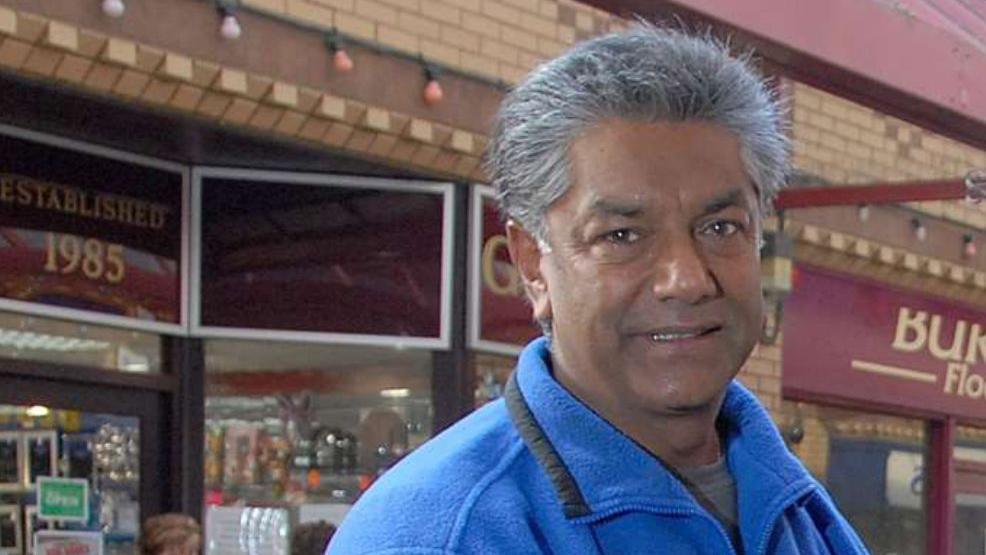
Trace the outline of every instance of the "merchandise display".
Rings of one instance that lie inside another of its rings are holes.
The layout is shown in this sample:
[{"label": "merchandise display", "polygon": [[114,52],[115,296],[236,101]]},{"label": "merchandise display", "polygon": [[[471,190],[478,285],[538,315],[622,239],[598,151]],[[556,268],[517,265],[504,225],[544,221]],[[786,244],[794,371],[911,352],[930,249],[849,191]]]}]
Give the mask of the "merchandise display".
[{"label": "merchandise display", "polygon": [[[38,407],[0,406],[0,524],[0,553],[7,555],[30,555],[34,550],[35,531],[44,530],[102,533],[105,554],[133,553],[140,521],[138,497],[139,487],[139,433],[137,419],[104,415],[45,409],[44,416],[32,416],[29,411]],[[39,517],[37,482],[42,477],[65,478],[84,480],[88,483],[88,520],[84,522],[49,521]]]}]

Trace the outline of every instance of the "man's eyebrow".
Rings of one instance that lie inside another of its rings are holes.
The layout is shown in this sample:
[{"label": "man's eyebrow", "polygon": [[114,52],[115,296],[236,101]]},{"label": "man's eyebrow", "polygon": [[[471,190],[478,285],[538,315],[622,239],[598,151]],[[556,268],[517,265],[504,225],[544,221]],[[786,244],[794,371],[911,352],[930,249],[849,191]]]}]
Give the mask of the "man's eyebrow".
[{"label": "man's eyebrow", "polygon": [[707,202],[702,212],[703,215],[711,215],[730,207],[734,207],[747,208],[742,188],[736,188],[722,194]]},{"label": "man's eyebrow", "polygon": [[592,215],[604,215],[619,216],[629,218],[638,216],[644,211],[643,204],[635,201],[618,199],[603,197],[596,197],[591,201],[588,212]]}]

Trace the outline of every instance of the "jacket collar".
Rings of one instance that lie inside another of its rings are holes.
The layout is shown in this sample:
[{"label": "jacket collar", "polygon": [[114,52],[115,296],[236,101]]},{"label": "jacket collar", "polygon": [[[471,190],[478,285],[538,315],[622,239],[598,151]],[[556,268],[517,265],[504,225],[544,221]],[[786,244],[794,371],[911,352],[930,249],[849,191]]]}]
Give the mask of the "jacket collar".
[{"label": "jacket collar", "polygon": [[[598,415],[559,384],[552,376],[548,341],[541,337],[528,345],[522,353],[506,397],[512,419],[532,452],[551,480],[567,517],[582,520],[592,520],[629,503],[671,509],[686,505],[693,511],[697,505],[685,486],[657,459]],[[811,480],[800,463],[789,453],[766,412],[753,395],[734,380],[730,385],[720,415],[726,425],[726,448],[727,464],[737,483],[741,529],[761,529],[765,508],[777,504],[777,498],[797,485],[806,486]]]}]

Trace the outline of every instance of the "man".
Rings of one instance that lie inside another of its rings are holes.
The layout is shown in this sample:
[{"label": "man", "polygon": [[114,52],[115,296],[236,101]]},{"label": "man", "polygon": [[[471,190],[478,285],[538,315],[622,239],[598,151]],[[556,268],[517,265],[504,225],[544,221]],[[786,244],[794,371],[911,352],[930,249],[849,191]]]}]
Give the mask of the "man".
[{"label": "man", "polygon": [[759,259],[762,213],[784,179],[787,154],[780,109],[745,61],[731,58],[722,44],[676,31],[640,25],[628,31],[585,42],[533,72],[504,102],[492,137],[488,165],[507,224],[510,251],[545,337],[527,346],[501,400],[484,407],[426,444],[381,479],[354,508],[329,547],[332,554],[723,553],[866,553],[865,548],[822,488],[787,450],[762,405],[733,379],[757,342],[763,319]]}]

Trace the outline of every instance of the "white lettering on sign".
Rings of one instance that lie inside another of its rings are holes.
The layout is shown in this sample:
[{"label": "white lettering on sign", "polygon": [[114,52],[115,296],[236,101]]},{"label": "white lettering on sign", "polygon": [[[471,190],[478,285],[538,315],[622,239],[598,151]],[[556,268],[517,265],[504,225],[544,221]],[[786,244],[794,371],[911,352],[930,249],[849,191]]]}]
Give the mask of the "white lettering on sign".
[{"label": "white lettering on sign", "polygon": [[971,364],[986,360],[986,332],[980,324],[975,323],[970,326],[968,322],[961,320],[957,321],[951,331],[952,338],[951,345],[942,346],[943,316],[918,310],[914,311],[906,307],[900,307],[892,348],[904,352],[918,352],[926,348],[931,355],[938,359]]},{"label": "white lettering on sign", "polygon": [[81,507],[81,498],[77,496],[69,496],[63,495],[57,491],[49,490],[45,492],[45,502],[51,505],[54,505],[62,507]]},{"label": "white lettering on sign", "polygon": [[972,370],[971,366],[986,360],[986,331],[981,324],[958,320],[949,330],[951,337],[949,344],[943,345],[943,316],[902,306],[898,313],[898,318],[892,345],[893,350],[910,353],[915,353],[926,349],[929,354],[935,358],[947,362],[943,391],[947,394],[974,399],[986,399],[986,377]]}]

